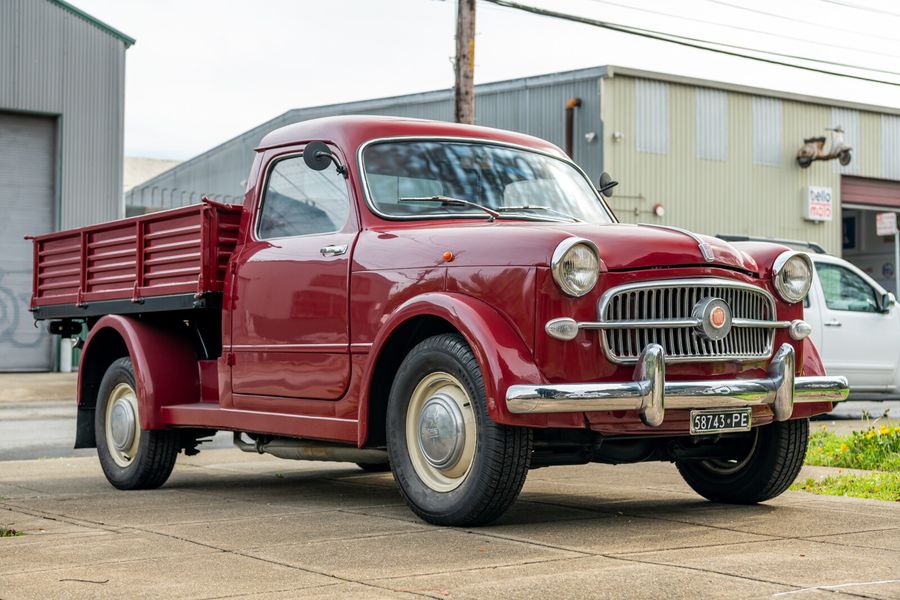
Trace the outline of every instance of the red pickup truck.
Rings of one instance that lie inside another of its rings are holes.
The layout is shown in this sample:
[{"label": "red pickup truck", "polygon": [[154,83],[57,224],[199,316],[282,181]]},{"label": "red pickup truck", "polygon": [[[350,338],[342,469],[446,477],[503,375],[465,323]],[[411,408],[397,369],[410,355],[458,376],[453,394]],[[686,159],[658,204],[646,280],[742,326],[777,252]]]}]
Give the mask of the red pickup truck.
[{"label": "red pickup truck", "polygon": [[169,477],[179,452],[196,453],[199,442],[219,429],[233,431],[239,449],[296,459],[350,461],[367,470],[391,470],[404,499],[418,516],[435,524],[472,525],[495,520],[516,500],[529,469],[553,465],[671,461],[696,492],[716,502],[755,503],[779,495],[794,481],[805,455],[809,416],[827,412],[847,395],[846,379],[826,376],[801,316],[812,273],[809,258],[777,244],[732,244],[670,226],[620,224],[588,177],[556,146],[532,137],[494,129],[398,118],[340,117],[297,123],[267,134],[256,150],[243,205],[202,204],[34,238],[33,315],[62,336],[89,328],[79,367],[77,447],[96,447],[108,481],[121,489],[157,488]]}]

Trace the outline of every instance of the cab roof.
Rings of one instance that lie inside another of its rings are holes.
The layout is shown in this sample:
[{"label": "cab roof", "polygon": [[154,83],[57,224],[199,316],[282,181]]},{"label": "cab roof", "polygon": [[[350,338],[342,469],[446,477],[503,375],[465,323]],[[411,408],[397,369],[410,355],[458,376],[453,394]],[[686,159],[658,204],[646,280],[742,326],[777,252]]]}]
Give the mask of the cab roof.
[{"label": "cab roof", "polygon": [[262,151],[272,148],[302,144],[314,140],[320,140],[333,143],[347,152],[355,152],[360,145],[375,139],[397,137],[439,137],[474,138],[517,145],[565,156],[561,149],[547,141],[528,135],[492,128],[429,120],[398,117],[363,115],[318,118],[300,122],[279,128],[265,135],[255,150]]}]

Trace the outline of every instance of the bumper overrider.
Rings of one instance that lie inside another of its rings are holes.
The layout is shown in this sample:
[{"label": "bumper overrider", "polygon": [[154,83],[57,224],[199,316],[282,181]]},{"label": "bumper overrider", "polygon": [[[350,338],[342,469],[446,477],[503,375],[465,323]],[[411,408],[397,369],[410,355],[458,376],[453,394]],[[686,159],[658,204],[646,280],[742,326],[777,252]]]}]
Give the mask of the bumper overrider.
[{"label": "bumper overrider", "polygon": [[694,409],[729,408],[766,405],[771,408],[777,421],[787,420],[792,416],[794,403],[833,403],[845,400],[850,392],[846,377],[832,376],[795,377],[795,349],[789,344],[783,344],[771,360],[766,378],[749,379],[684,381],[665,381],[665,357],[663,347],[652,342],[644,348],[637,363],[632,381],[616,382],[509,386],[506,397],[508,411],[518,414],[637,410],[644,424],[655,428],[663,423],[666,409]]}]

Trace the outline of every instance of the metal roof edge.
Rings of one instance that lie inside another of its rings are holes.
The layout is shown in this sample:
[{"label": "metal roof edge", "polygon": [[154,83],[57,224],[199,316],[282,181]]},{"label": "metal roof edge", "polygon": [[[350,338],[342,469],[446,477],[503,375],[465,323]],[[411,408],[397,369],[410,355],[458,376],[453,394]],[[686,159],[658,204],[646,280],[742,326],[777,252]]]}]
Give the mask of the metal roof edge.
[{"label": "metal roof edge", "polygon": [[85,12],[69,3],[64,0],[47,0],[50,2],[86,21],[103,31],[117,38],[125,43],[126,48],[135,44],[136,40],[113,27]]},{"label": "metal roof edge", "polygon": [[[252,135],[257,131],[263,128],[268,128],[274,123],[286,117],[298,109],[291,109],[272,118],[242,133],[232,137],[190,158],[184,160],[164,171],[147,180],[136,185],[124,193],[125,196],[140,188],[144,188],[152,184],[166,176],[172,171],[186,166],[225,148],[234,142],[241,139]],[[266,130],[263,135],[268,132]]]},{"label": "metal roof edge", "polygon": [[[198,160],[209,157],[237,140],[250,136],[263,129],[265,135],[274,123],[284,120],[303,120],[306,114],[338,107],[345,114],[351,114],[357,110],[368,110],[389,107],[399,102],[435,102],[447,99],[453,92],[452,87],[439,90],[435,90],[377,98],[290,109],[244,132],[226,140],[160,173],[152,178],[137,185],[125,192],[126,195],[137,189],[154,184],[157,179],[161,179],[171,171],[185,167]],[[583,69],[492,82],[475,85],[476,92],[492,93],[569,81],[576,81],[606,76],[607,67],[591,67]]]},{"label": "metal roof edge", "polygon": [[859,110],[868,112],[895,115],[900,115],[900,108],[876,105],[797,93],[750,86],[673,74],[650,71],[611,65],[605,67],[607,73],[603,76],[610,79],[620,76],[655,80],[690,86],[722,90],[731,92],[789,100],[810,104]]}]

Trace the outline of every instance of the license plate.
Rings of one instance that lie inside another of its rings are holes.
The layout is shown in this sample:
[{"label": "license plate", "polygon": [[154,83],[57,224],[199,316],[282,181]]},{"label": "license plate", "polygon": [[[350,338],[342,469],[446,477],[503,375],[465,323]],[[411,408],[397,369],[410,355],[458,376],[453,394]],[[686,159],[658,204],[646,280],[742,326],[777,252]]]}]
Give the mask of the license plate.
[{"label": "license plate", "polygon": [[729,409],[693,410],[690,415],[690,434],[709,434],[739,431],[747,431],[751,430],[752,408]]}]

